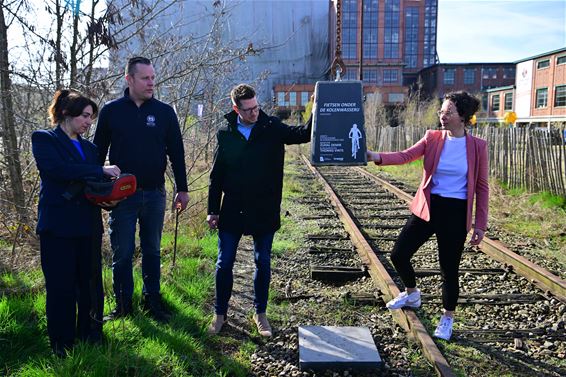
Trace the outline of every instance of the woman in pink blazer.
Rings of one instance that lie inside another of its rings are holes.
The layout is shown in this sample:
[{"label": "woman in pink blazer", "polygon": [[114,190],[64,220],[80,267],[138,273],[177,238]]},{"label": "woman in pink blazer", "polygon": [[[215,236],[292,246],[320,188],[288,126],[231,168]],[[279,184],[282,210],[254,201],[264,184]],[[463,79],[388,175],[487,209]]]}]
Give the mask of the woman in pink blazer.
[{"label": "woman in pink blazer", "polygon": [[[424,156],[424,168],[422,180],[410,208],[413,214],[408,220],[401,232],[391,254],[391,259],[406,288],[400,295],[386,304],[389,309],[399,309],[405,307],[418,308],[421,304],[420,291],[416,288],[415,273],[411,263],[411,258],[416,252],[434,233],[437,237],[440,268],[443,282],[442,295],[444,312],[434,334],[438,338],[449,340],[452,334],[453,316],[459,294],[458,270],[467,234],[474,227],[470,243],[477,246],[483,238],[487,227],[489,189],[488,184],[488,158],[486,141],[467,134],[465,127],[479,107],[479,101],[465,92],[454,92],[445,95],[441,109],[438,113],[443,130],[428,130],[423,138],[405,151],[380,153],[368,151],[368,159],[379,165],[402,165]],[[475,218],[472,224],[473,200],[475,199]]]}]

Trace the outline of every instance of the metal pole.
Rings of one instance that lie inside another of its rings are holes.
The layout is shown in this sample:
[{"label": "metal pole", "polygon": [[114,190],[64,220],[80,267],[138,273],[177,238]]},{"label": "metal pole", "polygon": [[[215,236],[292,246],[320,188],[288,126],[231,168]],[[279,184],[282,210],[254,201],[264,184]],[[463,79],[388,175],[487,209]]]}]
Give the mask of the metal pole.
[{"label": "metal pole", "polygon": [[359,81],[363,81],[363,41],[364,19],[364,1],[362,0],[361,4],[360,17],[360,50],[359,71]]}]

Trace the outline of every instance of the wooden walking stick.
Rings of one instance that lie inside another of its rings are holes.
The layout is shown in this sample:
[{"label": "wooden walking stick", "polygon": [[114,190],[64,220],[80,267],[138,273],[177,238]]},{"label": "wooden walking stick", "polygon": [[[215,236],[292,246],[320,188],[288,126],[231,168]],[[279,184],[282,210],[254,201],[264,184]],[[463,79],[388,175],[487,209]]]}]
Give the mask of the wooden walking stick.
[{"label": "wooden walking stick", "polygon": [[176,260],[177,244],[178,228],[179,220],[180,208],[177,207],[176,209],[175,222],[174,240],[173,259],[172,264],[172,268],[176,267],[175,266]]}]

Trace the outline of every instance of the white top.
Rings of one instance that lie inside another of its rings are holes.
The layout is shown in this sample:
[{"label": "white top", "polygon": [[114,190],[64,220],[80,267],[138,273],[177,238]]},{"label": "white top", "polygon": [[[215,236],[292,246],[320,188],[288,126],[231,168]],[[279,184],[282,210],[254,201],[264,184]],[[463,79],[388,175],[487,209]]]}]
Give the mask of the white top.
[{"label": "white top", "polygon": [[443,146],[438,165],[436,170],[432,177],[432,182],[431,193],[444,197],[463,199],[467,199],[467,176],[468,168],[466,148],[466,137],[455,137],[447,136]]}]

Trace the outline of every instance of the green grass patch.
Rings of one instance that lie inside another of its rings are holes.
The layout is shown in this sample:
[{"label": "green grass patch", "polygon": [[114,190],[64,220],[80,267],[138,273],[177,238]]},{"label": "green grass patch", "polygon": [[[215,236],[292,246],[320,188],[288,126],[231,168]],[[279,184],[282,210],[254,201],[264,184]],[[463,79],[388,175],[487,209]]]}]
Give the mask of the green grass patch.
[{"label": "green grass patch", "polygon": [[536,203],[540,204],[544,208],[558,208],[566,211],[566,197],[554,195],[548,192],[540,192],[542,193],[533,194],[529,199],[530,204],[536,204]]},{"label": "green grass patch", "polygon": [[[0,375],[13,376],[55,376],[60,377],[95,376],[245,376],[249,374],[249,356],[255,348],[255,344],[249,342],[229,344],[235,340],[211,338],[205,331],[210,317],[210,308],[214,287],[214,263],[217,253],[217,234],[212,232],[207,233],[201,238],[191,238],[181,227],[177,241],[177,255],[175,268],[171,268],[171,255],[173,235],[168,232],[164,233],[163,241],[164,253],[162,272],[162,295],[174,313],[170,323],[163,325],[150,319],[138,310],[132,318],[108,322],[104,326],[105,344],[101,346],[79,343],[64,360],[52,356],[46,332],[45,301],[44,289],[34,293],[2,296],[0,300],[0,352],[2,359],[0,366]],[[24,273],[14,274],[6,273],[0,276],[0,284],[5,288],[25,288],[44,281],[40,269]],[[134,306],[139,303],[141,287],[141,272],[137,263],[134,271],[135,287]],[[111,290],[111,271],[104,267],[103,276],[107,296]],[[112,304],[107,297],[106,312],[111,309]]]}]

